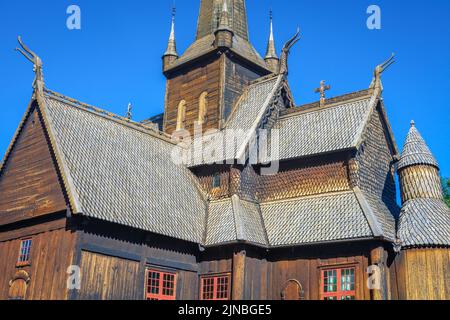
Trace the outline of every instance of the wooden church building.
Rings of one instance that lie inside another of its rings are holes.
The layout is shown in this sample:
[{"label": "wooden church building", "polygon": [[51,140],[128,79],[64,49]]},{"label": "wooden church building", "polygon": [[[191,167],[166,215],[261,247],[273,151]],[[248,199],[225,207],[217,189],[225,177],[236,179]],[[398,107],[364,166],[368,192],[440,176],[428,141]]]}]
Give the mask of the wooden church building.
[{"label": "wooden church building", "polygon": [[[163,57],[163,72],[167,79],[164,114],[139,122],[131,120],[131,109],[126,118],[116,115],[52,91],[45,86],[40,58],[22,43],[21,51],[34,65],[36,76],[29,105],[0,167],[0,299],[55,299],[254,300],[258,299],[311,300],[450,299],[450,211],[443,201],[438,164],[413,122],[403,152],[399,152],[390,127],[382,95],[381,73],[392,63],[392,59],[376,68],[372,84],[367,89],[327,99],[324,94],[327,88],[322,82],[319,102],[297,106],[290,92],[288,78],[288,52],[298,39],[298,34],[286,43],[281,53],[276,51],[272,26],[265,58],[261,57],[249,40],[245,0],[201,0],[196,40],[182,55],[177,53],[173,20],[167,51]],[[241,131],[243,135],[239,142],[224,150],[212,148],[214,138],[228,131]],[[252,161],[255,141],[263,140],[263,133],[279,141],[264,152],[257,146],[258,157]],[[402,205],[397,204],[396,174],[399,175]],[[173,158],[178,152],[185,161],[177,163]],[[201,130],[193,140],[188,138],[199,126]],[[207,158],[198,148],[209,150]],[[276,172],[266,173],[275,164]]]}]

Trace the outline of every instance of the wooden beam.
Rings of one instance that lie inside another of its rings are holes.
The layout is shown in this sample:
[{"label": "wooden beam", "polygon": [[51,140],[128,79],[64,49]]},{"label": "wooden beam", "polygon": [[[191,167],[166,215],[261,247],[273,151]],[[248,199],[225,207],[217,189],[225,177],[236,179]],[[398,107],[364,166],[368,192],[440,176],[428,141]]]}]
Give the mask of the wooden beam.
[{"label": "wooden beam", "polygon": [[232,285],[232,300],[244,300],[245,273],[246,251],[244,250],[236,250],[233,255],[233,262]]},{"label": "wooden beam", "polygon": [[387,279],[387,271],[386,267],[387,259],[387,255],[382,245],[371,250],[370,255],[370,263],[372,266],[377,265],[380,269],[380,289],[371,289],[371,296],[372,300],[388,300]]}]

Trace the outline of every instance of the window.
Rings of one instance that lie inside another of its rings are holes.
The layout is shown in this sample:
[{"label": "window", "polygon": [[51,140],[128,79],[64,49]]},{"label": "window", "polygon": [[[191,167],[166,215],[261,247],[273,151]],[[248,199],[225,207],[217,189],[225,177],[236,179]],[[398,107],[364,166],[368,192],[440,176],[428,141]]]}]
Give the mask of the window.
[{"label": "window", "polygon": [[146,273],[146,300],[176,300],[176,274],[172,273],[158,271],[149,269]]},{"label": "window", "polygon": [[322,300],[356,300],[355,279],[355,268],[343,268],[341,269],[330,269],[322,271]]},{"label": "window", "polygon": [[213,186],[211,187],[216,188],[220,188],[221,184],[221,175],[218,173],[213,176],[213,184],[212,182]]},{"label": "window", "polygon": [[178,111],[177,122],[176,131],[181,130],[183,130],[185,127],[186,109],[186,102],[187,101],[183,100],[179,103],[178,107]]},{"label": "window", "polygon": [[207,92],[203,92],[200,96],[199,101],[199,116],[198,121],[199,125],[206,123],[207,119],[207,114],[208,102],[207,100],[208,94]]},{"label": "window", "polygon": [[20,266],[28,265],[30,263],[31,253],[32,239],[25,239],[21,241],[21,243],[20,250],[17,265]]},{"label": "window", "polygon": [[200,296],[201,300],[230,300],[230,275],[218,275],[220,276],[201,277],[201,289]]}]

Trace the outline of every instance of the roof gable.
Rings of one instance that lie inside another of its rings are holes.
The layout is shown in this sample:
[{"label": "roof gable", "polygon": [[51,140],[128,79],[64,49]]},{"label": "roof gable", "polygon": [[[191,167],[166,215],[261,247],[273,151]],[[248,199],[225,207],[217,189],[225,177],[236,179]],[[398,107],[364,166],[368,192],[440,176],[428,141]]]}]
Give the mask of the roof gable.
[{"label": "roof gable", "polygon": [[41,116],[38,111],[37,104],[33,101],[31,109],[27,113],[15,139],[6,157],[0,176],[0,224],[2,225],[64,211],[68,208],[62,186],[59,179],[59,174],[53,158],[52,152]]},{"label": "roof gable", "polygon": [[73,181],[73,187],[78,195],[79,209],[83,215],[140,229],[184,240],[198,243],[202,242],[206,209],[204,201],[196,186],[189,170],[182,166],[174,163],[171,158],[171,152],[175,146],[148,130],[141,129],[137,126],[129,125],[62,100],[46,93],[43,108],[47,114],[48,122],[54,133],[54,138]]}]

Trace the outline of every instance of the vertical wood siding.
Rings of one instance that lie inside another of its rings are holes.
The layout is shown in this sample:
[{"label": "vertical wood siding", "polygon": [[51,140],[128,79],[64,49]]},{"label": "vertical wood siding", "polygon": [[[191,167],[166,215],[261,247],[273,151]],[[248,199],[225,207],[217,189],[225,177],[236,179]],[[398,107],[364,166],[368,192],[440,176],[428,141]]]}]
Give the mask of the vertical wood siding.
[{"label": "vertical wood siding", "polygon": [[28,117],[22,130],[14,146],[4,169],[0,177],[0,225],[4,225],[26,219],[34,218],[48,214],[65,210],[67,206],[62,190],[41,119],[37,111],[35,109]]},{"label": "vertical wood siding", "polygon": [[397,257],[395,264],[396,287],[398,291],[398,299],[403,300],[450,300],[450,250],[446,249],[433,249],[412,249],[403,251]]},{"label": "vertical wood siding", "polygon": [[[66,272],[68,267],[72,265],[73,252],[75,245],[75,234],[71,231],[64,229],[58,229],[37,234],[26,234],[26,232],[19,238],[6,241],[0,242],[0,251],[1,255],[0,264],[0,300],[8,299],[9,282],[19,270],[23,270],[27,272],[31,279],[27,289],[26,300],[64,300],[68,298],[67,283],[68,276]],[[31,265],[23,268],[16,268],[21,241],[25,237],[32,236],[31,259]],[[2,233],[3,238],[6,235]]]}]

